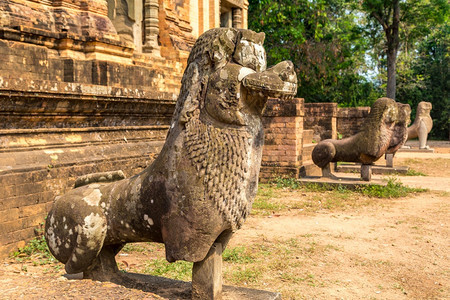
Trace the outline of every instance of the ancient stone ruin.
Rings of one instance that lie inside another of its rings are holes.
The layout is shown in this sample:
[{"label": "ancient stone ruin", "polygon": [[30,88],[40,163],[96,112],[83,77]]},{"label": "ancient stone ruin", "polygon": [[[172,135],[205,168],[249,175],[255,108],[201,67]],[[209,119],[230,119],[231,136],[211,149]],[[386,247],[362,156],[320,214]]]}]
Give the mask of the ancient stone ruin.
[{"label": "ancient stone ruin", "polygon": [[432,104],[430,102],[426,102],[422,101],[418,105],[415,119],[412,125],[408,129],[408,140],[410,139],[419,138],[419,149],[429,149],[427,143],[427,139],[428,135],[431,130],[433,125],[433,121],[430,115],[430,112],[432,108]]},{"label": "ancient stone ruin", "polygon": [[[199,37],[191,52],[182,81],[182,86],[166,141],[160,154],[152,164],[142,172],[132,177],[110,183],[98,182],[78,187],[56,198],[46,220],[45,234],[51,253],[63,263],[68,274],[83,272],[85,277],[100,280],[110,280],[119,276],[115,256],[126,243],[148,241],[165,243],[167,261],[184,260],[194,262],[195,271],[210,251],[220,254],[232,235],[242,224],[249,213],[257,189],[263,142],[262,112],[269,97],[291,98],[296,92],[296,76],[291,62],[282,62],[266,71],[266,60],[263,46],[264,34],[230,28],[216,28],[208,31]],[[193,298],[204,299],[208,293],[220,293],[220,286],[206,291],[203,283],[195,285],[196,277],[194,271]]]},{"label": "ancient stone ruin", "polygon": [[401,128],[406,125],[398,125],[400,115],[405,114],[401,108],[399,113],[399,107],[393,99],[387,98],[380,98],[372,105],[371,110],[367,118],[365,119],[360,132],[352,136],[341,140],[329,139],[319,142],[313,151],[312,156],[314,163],[322,169],[322,175],[326,177],[334,177],[331,173],[330,162],[354,162],[361,163],[361,176],[363,180],[370,181],[371,177],[371,165],[387,152],[390,146],[394,149],[401,143],[403,136],[401,133],[395,134],[397,128]]},{"label": "ancient stone ruin", "polygon": [[0,0],[0,248],[0,258],[7,257],[9,253],[25,246],[40,228],[56,195],[64,193],[72,188],[77,178],[86,174],[108,172],[120,169],[128,177],[139,172],[152,163],[164,144],[180,89],[181,81],[189,54],[197,38],[208,29],[219,27],[247,28],[247,1],[213,0],[209,1],[197,0],[183,1],[159,0]]}]

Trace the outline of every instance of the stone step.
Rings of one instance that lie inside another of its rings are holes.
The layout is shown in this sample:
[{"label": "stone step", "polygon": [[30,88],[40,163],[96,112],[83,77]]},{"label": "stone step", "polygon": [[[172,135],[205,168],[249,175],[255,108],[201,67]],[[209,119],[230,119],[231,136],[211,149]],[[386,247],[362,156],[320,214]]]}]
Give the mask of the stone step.
[{"label": "stone step", "polygon": [[300,166],[300,170],[299,177],[316,176],[321,176],[322,174],[321,168],[320,168],[317,166],[311,161],[305,161],[301,167]]}]

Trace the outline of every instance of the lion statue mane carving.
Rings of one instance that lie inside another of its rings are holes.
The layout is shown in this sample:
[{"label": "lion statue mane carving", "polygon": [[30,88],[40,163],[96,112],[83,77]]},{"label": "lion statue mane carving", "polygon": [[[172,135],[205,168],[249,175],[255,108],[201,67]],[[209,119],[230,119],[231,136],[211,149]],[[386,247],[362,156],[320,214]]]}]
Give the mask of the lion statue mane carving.
[{"label": "lion statue mane carving", "polygon": [[266,60],[263,45],[264,33],[228,28],[215,28],[201,35],[192,49],[182,81],[181,89],[164,147],[151,166],[135,176],[110,183],[91,183],[74,189],[56,198],[46,220],[45,235],[50,250],[55,257],[64,264],[68,273],[84,272],[84,278],[90,278],[110,280],[118,270],[114,257],[126,243],[147,241],[165,243],[167,261],[184,260],[194,262],[203,260],[214,243],[219,242],[225,247],[233,232],[239,228],[249,213],[257,189],[263,142],[263,130],[261,116],[268,97],[293,97],[297,89],[297,80],[292,63],[286,61],[266,70]]},{"label": "lion statue mane carving", "polygon": [[422,101],[418,105],[415,119],[412,125],[408,129],[408,139],[419,138],[419,149],[425,149],[429,148],[427,144],[427,139],[428,135],[431,130],[433,125],[433,121],[430,115],[430,112],[432,108],[432,104],[430,102],[426,102]]}]

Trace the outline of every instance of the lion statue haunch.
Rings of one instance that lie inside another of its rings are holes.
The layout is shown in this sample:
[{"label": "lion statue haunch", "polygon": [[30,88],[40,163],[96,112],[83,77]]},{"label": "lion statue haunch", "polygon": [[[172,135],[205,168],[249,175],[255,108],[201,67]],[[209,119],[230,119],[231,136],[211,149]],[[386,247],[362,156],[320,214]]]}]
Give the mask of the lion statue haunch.
[{"label": "lion statue haunch", "polygon": [[427,145],[427,139],[428,135],[431,130],[433,125],[433,121],[430,115],[430,112],[432,108],[432,104],[430,102],[426,102],[422,101],[418,105],[415,119],[412,125],[408,129],[408,139],[419,138],[419,149],[425,149],[429,148]]},{"label": "lion statue haunch", "polygon": [[392,141],[396,123],[398,123],[399,115],[399,109],[397,104],[393,99],[387,98],[380,98],[373,103],[369,114],[363,123],[361,131],[350,137],[340,140],[329,139],[319,142],[313,150],[312,155],[313,162],[322,169],[324,176],[330,176],[329,169],[329,163],[342,161],[345,162],[357,162],[365,165],[369,165],[376,161],[383,155],[384,155],[392,142],[392,147],[396,147],[397,142]]},{"label": "lion statue haunch", "polygon": [[225,247],[232,233],[240,227],[249,213],[257,189],[263,142],[262,112],[269,97],[293,97],[297,88],[297,79],[291,62],[283,62],[266,70],[266,60],[263,45],[264,33],[228,28],[216,28],[208,31],[199,37],[191,52],[183,78],[181,89],[164,147],[151,166],[133,177],[110,183],[93,183],[76,188],[56,198],[46,220],[45,235],[50,250],[55,257],[64,264],[68,273],[84,272],[84,277],[109,280],[118,273],[115,256],[126,243],[147,241],[165,243],[167,261],[184,260],[194,262],[203,261],[214,242],[220,242]]}]

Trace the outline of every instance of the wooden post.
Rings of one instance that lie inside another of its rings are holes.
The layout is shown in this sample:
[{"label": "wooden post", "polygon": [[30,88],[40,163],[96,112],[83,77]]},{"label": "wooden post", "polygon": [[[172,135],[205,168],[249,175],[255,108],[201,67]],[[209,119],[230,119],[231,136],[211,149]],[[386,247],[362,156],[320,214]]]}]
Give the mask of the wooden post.
[{"label": "wooden post", "polygon": [[370,181],[371,180],[372,170],[372,165],[364,164],[363,164],[361,166],[361,176],[362,180],[366,181]]},{"label": "wooden post", "polygon": [[204,260],[199,262],[194,263],[192,273],[192,300],[221,300],[222,298],[222,243],[214,243]]}]

